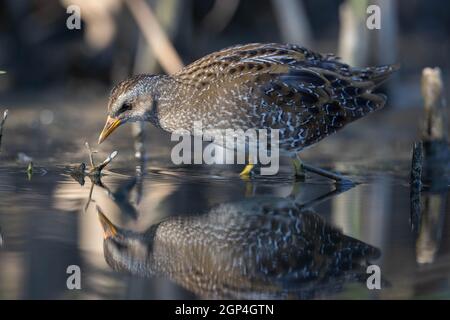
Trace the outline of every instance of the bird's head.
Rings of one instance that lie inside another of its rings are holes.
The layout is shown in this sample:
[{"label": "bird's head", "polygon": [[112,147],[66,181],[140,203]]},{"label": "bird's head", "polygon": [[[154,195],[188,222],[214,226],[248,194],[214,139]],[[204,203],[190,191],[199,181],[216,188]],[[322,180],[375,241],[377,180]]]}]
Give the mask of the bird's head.
[{"label": "bird's head", "polygon": [[154,103],[155,97],[154,93],[157,86],[157,76],[149,75],[137,75],[121,82],[115,86],[111,92],[108,105],[108,113],[106,123],[100,135],[98,142],[99,144],[105,140],[115,129],[126,122],[143,121],[149,120]]},{"label": "bird's head", "polygon": [[125,271],[137,274],[144,275],[153,273],[153,240],[158,226],[156,225],[149,228],[146,232],[142,233],[132,231],[121,228],[115,225],[109,220],[97,205],[98,217],[103,230],[103,234],[104,240],[103,244],[104,248],[104,253],[107,264],[117,271]]}]

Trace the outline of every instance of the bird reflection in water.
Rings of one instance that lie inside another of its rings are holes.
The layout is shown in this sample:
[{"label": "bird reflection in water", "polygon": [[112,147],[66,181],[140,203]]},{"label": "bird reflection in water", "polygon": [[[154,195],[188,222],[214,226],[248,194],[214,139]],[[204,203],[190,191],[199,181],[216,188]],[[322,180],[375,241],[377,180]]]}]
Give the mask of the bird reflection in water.
[{"label": "bird reflection in water", "polygon": [[366,268],[370,260],[380,257],[379,249],[344,234],[311,209],[315,203],[335,195],[340,191],[335,191],[302,205],[293,198],[257,196],[239,201],[220,204],[201,215],[185,216],[173,216],[153,225],[143,233],[123,229],[113,224],[97,205],[99,219],[104,230],[104,254],[107,262],[115,271],[125,271],[138,276],[149,277],[158,276],[167,277],[202,298],[263,299],[305,299],[323,297],[341,291],[345,284],[351,282],[367,282]]}]

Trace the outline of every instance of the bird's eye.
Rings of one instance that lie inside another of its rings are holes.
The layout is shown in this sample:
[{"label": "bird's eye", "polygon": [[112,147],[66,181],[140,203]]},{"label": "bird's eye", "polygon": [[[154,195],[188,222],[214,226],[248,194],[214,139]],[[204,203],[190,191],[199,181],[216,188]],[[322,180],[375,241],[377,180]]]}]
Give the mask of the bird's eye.
[{"label": "bird's eye", "polygon": [[127,103],[123,103],[120,108],[118,112],[120,114],[132,109],[132,108],[131,104]]}]

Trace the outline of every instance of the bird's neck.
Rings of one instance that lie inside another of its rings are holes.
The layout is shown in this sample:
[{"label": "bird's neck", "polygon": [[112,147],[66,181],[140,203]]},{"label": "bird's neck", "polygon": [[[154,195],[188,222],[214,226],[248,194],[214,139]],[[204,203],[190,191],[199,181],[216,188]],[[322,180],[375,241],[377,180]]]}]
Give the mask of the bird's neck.
[{"label": "bird's neck", "polygon": [[192,109],[197,100],[195,88],[179,80],[172,76],[167,75],[163,75],[158,79],[158,83],[156,87],[155,102],[149,121],[156,126],[166,131],[171,132],[181,129],[190,130],[192,126],[191,121],[184,121],[186,113],[186,110]]}]

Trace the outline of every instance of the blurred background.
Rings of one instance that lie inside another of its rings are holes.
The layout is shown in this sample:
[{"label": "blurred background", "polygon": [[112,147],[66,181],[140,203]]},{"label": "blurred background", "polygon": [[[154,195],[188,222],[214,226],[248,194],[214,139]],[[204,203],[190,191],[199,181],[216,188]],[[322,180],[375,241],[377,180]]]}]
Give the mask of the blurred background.
[{"label": "blurred background", "polygon": [[[420,89],[421,72],[424,67],[440,67],[444,81],[444,97],[449,89],[450,15],[449,6],[441,1],[397,0],[382,1],[356,0],[337,1],[325,0],[207,0],[201,1],[164,0],[103,0],[99,1],[79,0],[21,1],[5,0],[0,3],[0,70],[8,71],[0,79],[0,92],[4,106],[10,108],[31,107],[38,112],[27,114],[28,122],[22,123],[38,134],[40,128],[44,128],[49,150],[56,150],[62,142],[46,131],[59,124],[71,127],[64,117],[80,117],[85,125],[103,126],[108,93],[113,85],[133,74],[146,73],[172,73],[210,52],[240,43],[259,42],[276,42],[301,44],[315,51],[335,54],[351,65],[360,66],[400,63],[402,69],[381,89],[389,95],[387,107],[380,114],[389,110],[408,108],[408,112],[396,113],[384,118],[383,123],[394,128],[402,125],[402,134],[410,138],[417,132],[415,119],[420,116],[422,101]],[[370,15],[366,9],[371,5],[377,5],[380,10],[381,24],[379,29],[369,30],[365,24]],[[80,10],[79,28],[68,28],[67,24],[73,23],[73,5]],[[400,136],[391,143],[397,143],[400,151],[410,150],[410,139],[403,144]],[[385,147],[381,144],[365,150],[373,153]],[[11,147],[19,151],[20,139]],[[69,103],[74,105],[61,112]],[[378,115],[368,118],[375,122]],[[348,155],[358,155],[354,152],[344,152]],[[119,143],[112,135],[113,144]],[[82,137],[82,144],[86,139],[94,137]],[[387,155],[375,153],[374,157]],[[323,152],[319,144],[318,153]]]},{"label": "blurred background", "polygon": [[[146,1],[173,45],[182,63],[187,64],[211,52],[234,44],[254,42],[277,42],[301,44],[319,52],[339,54],[346,62],[356,65],[368,65],[400,62],[402,68],[398,79],[408,94],[394,95],[391,105],[418,105],[418,90],[413,90],[418,85],[421,69],[427,66],[439,66],[447,76],[449,68],[449,58],[450,10],[449,5],[438,0],[421,1],[417,0],[392,0],[386,1],[350,0],[346,1],[310,0],[215,0],[194,1],[170,0],[160,1]],[[56,87],[66,88],[99,86],[104,89],[132,74],[166,72],[156,57],[137,22],[139,18],[147,19],[146,13],[138,10],[134,13],[126,3],[134,1],[112,0],[91,1],[87,0],[25,0],[21,1],[3,0],[0,4],[0,68],[9,72],[0,83],[0,93],[31,91],[40,91]],[[364,27],[368,16],[366,9],[369,4],[377,4],[381,9],[381,30],[369,30]],[[68,29],[65,24],[69,16],[65,9],[71,5],[78,5],[81,10],[81,29]]]},{"label": "blurred background", "polygon": [[[335,54],[354,66],[400,63],[401,70],[381,88],[389,97],[386,108],[349,126],[304,152],[304,159],[342,172],[362,184],[319,205],[316,211],[345,234],[380,248],[383,255],[379,263],[392,286],[386,290],[369,292],[365,287],[351,286],[332,297],[341,298],[450,298],[450,228],[448,191],[438,193],[429,205],[430,213],[420,229],[411,222],[409,176],[412,143],[417,139],[423,111],[421,88],[422,68],[440,67],[444,83],[444,98],[450,88],[450,2],[436,0],[163,0],[1,0],[0,5],[0,69],[8,73],[0,75],[0,113],[7,107],[10,112],[4,131],[0,161],[0,298],[189,298],[197,296],[166,279],[142,279],[113,272],[103,257],[103,234],[93,204],[85,211],[86,202],[92,197],[114,221],[141,231],[164,217],[192,213],[208,212],[211,206],[245,198],[249,186],[224,168],[201,171],[197,168],[174,167],[170,161],[170,136],[148,125],[149,168],[141,186],[142,198],[125,196],[111,197],[121,185],[129,183],[135,174],[133,163],[135,151],[132,138],[131,124],[121,128],[99,147],[98,160],[102,160],[113,150],[120,150],[103,182],[109,189],[97,186],[91,190],[89,181],[80,186],[68,173],[67,166],[88,161],[84,141],[95,143],[104,124],[108,95],[113,85],[135,73],[171,73],[210,52],[240,43],[259,42],[276,42],[300,44],[318,52]],[[284,175],[278,180],[254,181],[253,192],[285,197],[292,191],[292,182]],[[84,273],[83,291],[67,291],[65,267],[70,264],[80,265]],[[313,180],[301,185],[300,198],[306,201],[313,195],[329,192],[334,187],[329,181]],[[381,9],[381,29],[370,30],[366,27],[367,7],[374,4]],[[67,28],[68,19],[73,16],[72,5],[80,7],[80,29]],[[137,214],[133,218],[123,213],[124,202],[130,201]],[[27,177],[26,168],[31,159],[35,163],[32,178]]]}]

